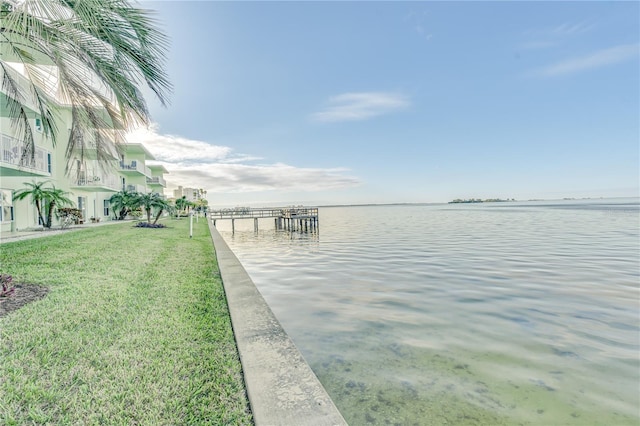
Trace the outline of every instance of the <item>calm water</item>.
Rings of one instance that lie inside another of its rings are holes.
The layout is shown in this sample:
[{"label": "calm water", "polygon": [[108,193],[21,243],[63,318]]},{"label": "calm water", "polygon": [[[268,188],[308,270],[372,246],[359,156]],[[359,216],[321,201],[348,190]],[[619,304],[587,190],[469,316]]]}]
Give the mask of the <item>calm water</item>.
[{"label": "calm water", "polygon": [[273,220],[261,221],[259,233],[253,233],[253,221],[236,221],[236,233],[231,235],[229,222],[219,221],[217,226],[350,424],[449,425],[479,424],[488,425],[639,425],[640,340],[640,208],[638,200],[618,200],[442,205],[321,208],[319,234],[304,234],[275,231]]}]

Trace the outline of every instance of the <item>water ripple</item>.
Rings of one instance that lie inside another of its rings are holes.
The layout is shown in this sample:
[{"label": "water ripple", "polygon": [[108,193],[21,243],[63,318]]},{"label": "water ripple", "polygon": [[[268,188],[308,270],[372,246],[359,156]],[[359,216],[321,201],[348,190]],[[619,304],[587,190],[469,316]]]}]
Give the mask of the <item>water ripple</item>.
[{"label": "water ripple", "polygon": [[640,274],[640,204],[635,200],[469,205],[380,206],[320,209],[320,234],[288,233],[262,227],[256,235],[251,224],[233,234],[223,228],[222,233],[284,326],[314,368],[350,424],[418,423],[441,424],[451,420],[450,412],[461,413],[460,424],[584,424],[586,418],[595,424],[637,424],[640,420],[638,402],[640,334],[639,290]]}]

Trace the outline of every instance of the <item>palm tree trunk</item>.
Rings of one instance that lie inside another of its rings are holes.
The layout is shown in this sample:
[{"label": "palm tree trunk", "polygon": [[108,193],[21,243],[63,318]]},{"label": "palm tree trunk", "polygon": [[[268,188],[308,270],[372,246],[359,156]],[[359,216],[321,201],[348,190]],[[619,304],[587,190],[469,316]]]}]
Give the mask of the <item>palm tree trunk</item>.
[{"label": "palm tree trunk", "polygon": [[146,209],[147,217],[149,225],[151,222],[151,209]]},{"label": "palm tree trunk", "polygon": [[155,218],[155,219],[153,223],[155,225],[159,219],[159,218],[163,212],[163,209],[160,209],[158,213]]},{"label": "palm tree trunk", "polygon": [[52,224],[52,217],[54,208],[56,203],[55,204],[55,200],[52,200],[49,204],[47,215],[47,221],[45,225],[46,228],[51,228]]},{"label": "palm tree trunk", "polygon": [[35,203],[39,219],[41,224],[44,226],[45,224],[44,218],[42,214],[40,202],[39,200],[35,200]]}]

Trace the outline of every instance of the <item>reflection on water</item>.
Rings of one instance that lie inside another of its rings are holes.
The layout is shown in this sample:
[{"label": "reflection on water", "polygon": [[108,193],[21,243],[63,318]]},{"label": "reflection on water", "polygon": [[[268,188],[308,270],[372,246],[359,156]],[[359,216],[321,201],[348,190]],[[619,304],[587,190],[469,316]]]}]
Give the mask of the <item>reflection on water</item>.
[{"label": "reflection on water", "polygon": [[640,213],[638,200],[560,202],[320,208],[320,234],[291,233],[273,230],[273,222],[260,223],[260,232],[254,234],[252,221],[237,222],[234,235],[223,221],[217,226],[350,424],[430,424],[637,425],[639,421],[639,343]]}]

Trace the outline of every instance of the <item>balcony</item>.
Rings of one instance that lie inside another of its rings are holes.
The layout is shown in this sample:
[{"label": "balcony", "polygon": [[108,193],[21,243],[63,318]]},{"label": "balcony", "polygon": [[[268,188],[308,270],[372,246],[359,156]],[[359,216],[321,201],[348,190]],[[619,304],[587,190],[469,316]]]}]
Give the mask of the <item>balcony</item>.
[{"label": "balcony", "polygon": [[126,184],[123,189],[129,192],[147,193],[147,189],[145,185],[133,184]]},{"label": "balcony", "polygon": [[36,146],[34,159],[21,164],[23,149],[21,141],[8,135],[2,134],[0,148],[0,175],[5,176],[51,176],[52,164],[52,156],[51,152]]},{"label": "balcony", "polygon": [[133,175],[137,175],[141,174],[147,176],[151,176],[151,170],[143,164],[135,160],[133,160],[128,163],[121,161],[120,164],[120,171],[124,174]]},{"label": "balcony", "polygon": [[120,190],[121,184],[118,178],[114,175],[96,174],[87,174],[81,171],[80,177],[76,178],[71,184],[71,188],[91,192],[116,192]]},{"label": "balcony", "polygon": [[152,178],[147,178],[147,185],[159,186],[166,187],[166,182],[164,178],[160,177],[150,177]]}]

